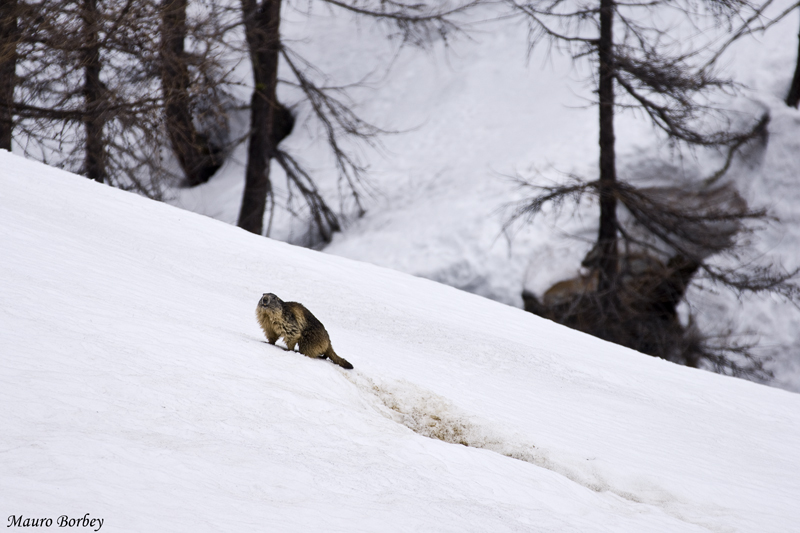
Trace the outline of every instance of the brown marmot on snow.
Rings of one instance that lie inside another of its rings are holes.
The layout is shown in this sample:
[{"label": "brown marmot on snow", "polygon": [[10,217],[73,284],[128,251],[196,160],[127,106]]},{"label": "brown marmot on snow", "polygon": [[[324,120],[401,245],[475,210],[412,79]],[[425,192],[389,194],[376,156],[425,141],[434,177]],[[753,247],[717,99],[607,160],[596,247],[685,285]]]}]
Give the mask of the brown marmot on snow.
[{"label": "brown marmot on snow", "polygon": [[295,302],[285,302],[272,293],[264,293],[258,304],[256,311],[257,320],[264,332],[269,343],[274,345],[279,338],[283,337],[289,351],[297,344],[300,352],[308,357],[317,358],[330,358],[333,362],[346,369],[354,368],[350,363],[336,354],[331,345],[329,336],[322,323],[302,304]]}]

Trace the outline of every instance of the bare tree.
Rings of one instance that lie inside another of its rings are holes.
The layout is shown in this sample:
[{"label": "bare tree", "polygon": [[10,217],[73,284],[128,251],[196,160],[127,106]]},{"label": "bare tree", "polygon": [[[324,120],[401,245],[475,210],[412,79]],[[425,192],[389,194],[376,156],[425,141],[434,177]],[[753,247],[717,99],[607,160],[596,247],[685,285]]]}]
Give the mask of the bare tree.
[{"label": "bare tree", "polygon": [[[580,330],[652,355],[690,366],[712,368],[716,371],[760,379],[770,377],[762,361],[750,348],[714,333],[699,331],[692,318],[688,325],[680,322],[677,310],[689,286],[698,276],[731,289],[736,293],[774,293],[796,303],[800,297],[800,289],[791,281],[796,272],[786,273],[755,263],[729,267],[717,266],[735,264],[742,254],[739,235],[750,230],[750,222],[769,219],[765,209],[750,209],[730,183],[712,184],[683,182],[675,185],[638,187],[619,181],[614,192],[625,214],[619,226],[621,245],[615,290],[618,299],[610,314],[599,296],[599,246],[595,245],[581,264],[587,273],[555,284],[540,297],[528,292],[522,293],[526,310]],[[588,194],[597,195],[598,181],[588,182],[574,178],[570,184],[542,188],[523,181],[521,186],[537,189],[534,201],[522,201],[513,216],[527,218],[537,215],[546,203],[577,200]],[[674,167],[665,167],[662,172],[675,173]],[[722,256],[728,261],[711,261]]]},{"label": "bare tree", "polygon": [[17,50],[15,99],[11,105],[17,142],[25,154],[55,165],[81,173],[94,180],[137,191],[152,197],[160,197],[160,147],[163,143],[158,89],[157,46],[152,37],[158,33],[157,7],[153,2],[128,0],[122,3],[99,0],[29,2],[17,1],[20,6],[18,21],[19,39]]},{"label": "bare tree", "polygon": [[[283,135],[278,135],[278,127],[288,121],[286,109],[278,101],[276,96],[278,64],[283,61],[294,79],[282,80],[300,90],[310,105],[313,115],[323,127],[340,176],[340,180],[363,214],[360,193],[364,169],[343,146],[341,139],[350,136],[370,143],[383,130],[359,118],[340,96],[343,88],[326,86],[315,79],[321,72],[283,42],[280,36],[281,0],[242,0],[242,15],[253,72],[254,91],[251,100],[251,119],[245,187],[238,225],[259,235],[264,232],[263,222],[267,209],[274,210],[274,200],[270,171],[270,161],[275,160],[285,172],[290,196],[296,192],[311,212],[313,225],[322,241],[329,241],[333,233],[341,228],[339,218],[320,192],[311,176],[292,155],[277,147]],[[380,0],[318,0],[332,7],[387,24],[398,31],[403,43],[421,45],[437,38],[445,39],[458,29],[457,16],[478,2],[473,1],[441,6],[425,3],[405,4]]]},{"label": "bare tree", "polygon": [[[619,269],[618,258],[617,181],[614,126],[614,116],[617,109],[635,107],[643,111],[653,124],[674,140],[700,146],[724,146],[738,143],[751,136],[755,125],[746,131],[730,133],[727,124],[715,131],[704,131],[696,124],[699,115],[710,110],[698,102],[697,97],[708,91],[732,87],[732,83],[715,76],[711,68],[696,68],[691,62],[698,50],[670,55],[669,50],[686,48],[660,28],[646,25],[648,12],[662,5],[661,1],[629,4],[605,0],[580,8],[565,7],[561,2],[520,2],[512,0],[512,7],[527,17],[534,43],[544,38],[568,49],[576,59],[587,57],[593,58],[596,68],[600,156],[597,194],[600,200],[600,211],[597,243],[599,255],[598,264],[600,279],[597,296],[606,303],[602,307],[610,312],[616,305],[615,278]],[[712,6],[723,18],[733,16],[736,9],[747,6],[746,2],[711,1]],[[695,15],[691,3],[682,7],[687,15]],[[628,98],[626,102],[616,103],[619,90]],[[615,39],[615,30],[622,30],[622,36]],[[566,33],[572,28],[576,28],[575,33]]]},{"label": "bare tree", "polygon": [[[598,180],[577,180],[566,185],[540,188],[535,196],[519,205],[511,220],[533,216],[547,203],[561,204],[566,199],[578,200],[588,193],[599,198],[600,212],[596,245],[583,264],[591,273],[572,282],[570,297],[543,303],[530,294],[524,294],[527,308],[601,337],[692,366],[704,361],[718,366],[725,360],[731,372],[763,377],[763,366],[750,357],[742,365],[733,357],[726,359],[702,342],[702,336],[679,325],[675,309],[692,277],[698,272],[737,291],[774,291],[796,301],[800,293],[790,280],[794,274],[758,267],[730,270],[717,269],[706,259],[716,253],[733,252],[736,235],[748,220],[766,217],[765,212],[749,210],[728,183],[720,186],[717,182],[729,166],[734,153],[750,141],[765,136],[767,116],[742,129],[733,128],[709,102],[709,94],[732,91],[735,84],[716,75],[713,68],[718,56],[705,43],[693,48],[655,23],[652,13],[666,2],[626,3],[604,0],[578,5],[557,2],[509,0],[512,7],[528,21],[532,38],[531,47],[543,39],[570,52],[575,60],[589,58],[594,63],[599,125],[600,154]],[[617,110],[637,108],[674,144],[728,149],[725,167],[703,183],[645,188],[634,186],[630,179],[620,180],[616,167],[614,117]],[[744,21],[735,35],[746,35],[761,11],[744,0],[713,0],[703,4],[669,2],[669,7],[683,14],[691,27],[700,28],[702,17],[733,28],[733,19]],[[709,115],[724,121],[716,130],[707,126]],[[618,206],[624,206],[626,223],[620,222]],[[704,63],[699,59],[705,50],[711,59]],[[744,349],[732,349],[728,352],[747,353]],[[722,223],[729,223],[720,234]]]}]

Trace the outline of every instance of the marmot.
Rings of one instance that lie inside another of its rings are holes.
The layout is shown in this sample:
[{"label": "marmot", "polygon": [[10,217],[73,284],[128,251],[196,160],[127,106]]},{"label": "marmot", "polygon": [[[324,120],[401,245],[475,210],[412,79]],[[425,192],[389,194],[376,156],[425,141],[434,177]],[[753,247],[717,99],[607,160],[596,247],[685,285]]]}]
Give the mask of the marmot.
[{"label": "marmot", "polygon": [[295,302],[285,302],[272,293],[264,293],[258,304],[256,311],[257,320],[265,334],[269,343],[274,345],[281,336],[285,340],[288,350],[292,351],[297,343],[300,352],[308,357],[317,358],[329,358],[335,363],[346,369],[354,368],[350,363],[336,354],[331,345],[329,336],[322,323],[302,304]]}]

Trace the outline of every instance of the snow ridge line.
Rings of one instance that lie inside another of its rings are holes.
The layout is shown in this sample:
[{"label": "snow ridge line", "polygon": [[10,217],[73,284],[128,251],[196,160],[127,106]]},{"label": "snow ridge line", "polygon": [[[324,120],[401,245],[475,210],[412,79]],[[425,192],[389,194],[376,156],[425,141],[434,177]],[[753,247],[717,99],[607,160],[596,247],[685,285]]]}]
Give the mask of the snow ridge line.
[{"label": "snow ridge line", "polygon": [[547,451],[528,442],[520,434],[513,434],[491,422],[486,421],[462,411],[445,398],[405,380],[376,382],[367,376],[355,370],[340,372],[358,388],[377,399],[378,410],[381,414],[423,436],[449,443],[487,450],[549,470],[595,492],[609,492],[631,502],[658,507],[671,516],[685,522],[713,530],[713,526],[700,516],[688,517],[680,510],[685,504],[662,488],[646,482],[639,481],[640,489],[651,497],[644,497],[631,491],[612,486],[602,475],[599,469],[588,463],[589,459],[563,456],[561,461],[554,461]]}]

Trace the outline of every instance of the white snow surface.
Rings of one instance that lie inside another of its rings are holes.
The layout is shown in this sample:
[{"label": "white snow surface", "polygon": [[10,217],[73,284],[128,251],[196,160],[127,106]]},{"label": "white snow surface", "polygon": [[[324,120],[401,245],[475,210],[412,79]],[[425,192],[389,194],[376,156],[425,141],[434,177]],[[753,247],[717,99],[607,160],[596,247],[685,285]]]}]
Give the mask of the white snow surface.
[{"label": "white snow surface", "polygon": [[[669,363],[584,335],[514,308],[425,279],[252,235],[227,224],[115,189],[0,151],[0,491],[0,516],[49,517],[90,515],[105,519],[101,531],[286,531],[791,532],[800,524],[800,395]],[[350,371],[266,344],[253,313],[263,291],[305,304],[326,326],[336,350],[356,367]]]}]

